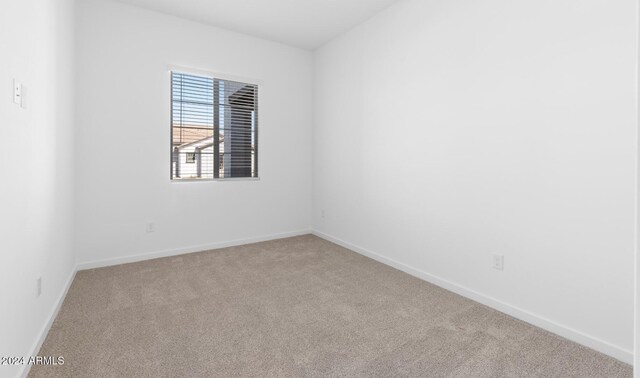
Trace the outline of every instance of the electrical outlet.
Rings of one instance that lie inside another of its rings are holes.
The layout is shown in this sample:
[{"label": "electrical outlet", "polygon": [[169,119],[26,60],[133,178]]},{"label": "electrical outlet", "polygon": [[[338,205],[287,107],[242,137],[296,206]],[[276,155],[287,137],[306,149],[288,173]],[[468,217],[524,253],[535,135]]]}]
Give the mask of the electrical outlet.
[{"label": "electrical outlet", "polygon": [[500,254],[494,254],[496,253],[492,254],[493,266],[494,269],[502,271],[504,270],[504,256]]},{"label": "electrical outlet", "polygon": [[36,285],[37,286],[36,289],[37,297],[39,297],[41,295],[42,291],[42,279],[40,276],[37,280]]},{"label": "electrical outlet", "polygon": [[23,105],[22,98],[22,84],[16,80],[14,79],[13,93],[14,99],[14,103],[19,105],[21,106]]},{"label": "electrical outlet", "polygon": [[323,210],[325,209],[321,210],[321,218],[324,219],[325,217],[325,210]]},{"label": "electrical outlet", "polygon": [[154,233],[156,230],[156,226],[154,222],[148,222],[146,226],[146,232],[149,233]]}]

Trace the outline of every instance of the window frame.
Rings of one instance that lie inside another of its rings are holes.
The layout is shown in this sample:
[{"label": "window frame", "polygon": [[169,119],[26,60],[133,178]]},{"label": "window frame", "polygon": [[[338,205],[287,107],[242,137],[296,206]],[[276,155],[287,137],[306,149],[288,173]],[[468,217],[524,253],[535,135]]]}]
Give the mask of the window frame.
[{"label": "window frame", "polygon": [[[256,114],[259,116],[260,103],[262,102],[262,89],[264,86],[262,81],[256,79],[213,71],[180,66],[170,65],[167,68],[167,82],[168,90],[164,93],[168,95],[168,101],[169,145],[169,181],[173,183],[185,183],[204,182],[209,183],[213,182],[236,181],[260,181],[260,171],[259,169],[256,177],[240,177],[218,178],[183,178],[175,179],[173,176],[174,151],[173,146],[173,98],[172,73],[180,73],[184,74],[208,77],[221,80],[226,80],[244,83],[254,85],[258,87],[258,111]],[[258,162],[260,161],[259,156],[261,148],[259,148],[259,133],[262,126],[262,122],[260,122],[254,133],[255,143],[255,159],[256,171],[259,166]]]}]

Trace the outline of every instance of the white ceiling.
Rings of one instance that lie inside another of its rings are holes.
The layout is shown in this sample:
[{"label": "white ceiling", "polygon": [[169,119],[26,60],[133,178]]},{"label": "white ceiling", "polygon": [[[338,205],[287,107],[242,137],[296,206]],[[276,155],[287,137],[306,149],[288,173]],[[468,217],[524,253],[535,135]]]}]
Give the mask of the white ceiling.
[{"label": "white ceiling", "polygon": [[117,0],[122,2],[236,31],[247,34],[307,49],[314,49],[369,18],[381,10],[399,0]]}]

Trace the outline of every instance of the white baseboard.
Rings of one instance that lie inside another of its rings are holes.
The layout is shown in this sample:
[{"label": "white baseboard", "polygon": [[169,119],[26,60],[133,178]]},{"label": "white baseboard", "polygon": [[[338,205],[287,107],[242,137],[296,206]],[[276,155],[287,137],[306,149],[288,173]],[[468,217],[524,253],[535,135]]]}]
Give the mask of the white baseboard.
[{"label": "white baseboard", "polygon": [[152,259],[179,255],[210,250],[241,245],[297,236],[313,233],[310,229],[304,229],[295,231],[288,232],[234,240],[192,246],[181,248],[157,251],[115,258],[106,259],[77,263],[77,269],[78,271],[141,261]]},{"label": "white baseboard", "polygon": [[[33,356],[37,355],[45,340],[53,323],[56,318],[73,281],[77,270],[74,268],[56,302],[54,307],[50,313],[46,323],[44,325],[40,331],[37,339],[32,347],[28,356]],[[21,377],[27,377],[31,367],[31,364],[24,364],[18,376]]]},{"label": "white baseboard", "polygon": [[625,349],[564,325],[488,296],[468,288],[386,257],[382,255],[360,247],[314,229],[313,234],[324,239],[402,271],[416,277],[458,294],[533,325],[600,352],[629,364],[633,364],[634,355],[633,351]]}]

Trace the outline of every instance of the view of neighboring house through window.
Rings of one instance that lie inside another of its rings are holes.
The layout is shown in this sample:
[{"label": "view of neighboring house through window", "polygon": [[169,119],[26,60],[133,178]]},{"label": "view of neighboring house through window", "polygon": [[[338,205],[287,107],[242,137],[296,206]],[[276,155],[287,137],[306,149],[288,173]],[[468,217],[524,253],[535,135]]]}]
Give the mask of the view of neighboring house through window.
[{"label": "view of neighboring house through window", "polygon": [[257,177],[257,127],[258,89],[257,85],[183,73],[171,72],[171,96],[172,100],[171,119],[171,179],[190,179],[246,178]]}]

